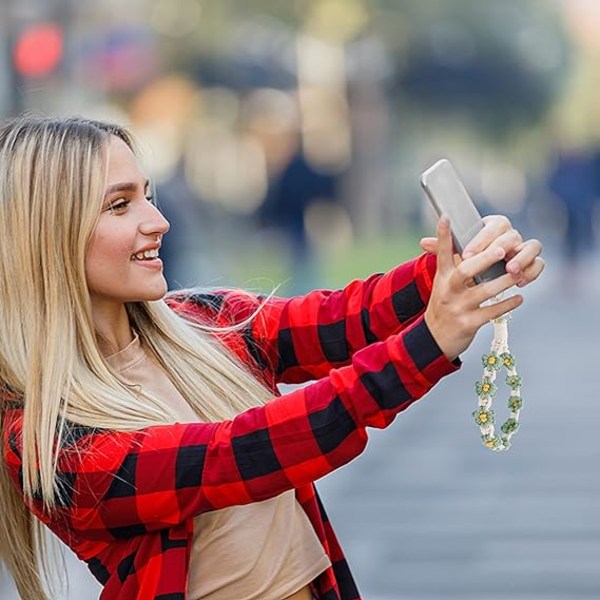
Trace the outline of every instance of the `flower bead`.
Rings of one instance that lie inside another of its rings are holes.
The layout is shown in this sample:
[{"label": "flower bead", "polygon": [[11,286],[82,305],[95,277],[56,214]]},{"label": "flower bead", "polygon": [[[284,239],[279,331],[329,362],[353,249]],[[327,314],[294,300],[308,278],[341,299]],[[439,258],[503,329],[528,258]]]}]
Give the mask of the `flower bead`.
[{"label": "flower bead", "polygon": [[493,449],[495,445],[495,436],[489,435],[483,435],[482,437],[482,441],[485,446],[491,449]]},{"label": "flower bead", "polygon": [[502,424],[501,428],[502,432],[508,435],[509,434],[515,433],[519,427],[519,423],[516,419],[512,418],[509,418],[506,422]]},{"label": "flower bead", "polygon": [[514,412],[520,411],[523,405],[523,401],[521,397],[517,396],[512,396],[512,394],[509,398],[508,402],[508,406],[511,411]]},{"label": "flower bead", "polygon": [[498,435],[486,434],[481,438],[484,445],[488,448],[492,450],[501,450],[506,448],[506,443]]},{"label": "flower bead", "polygon": [[497,388],[491,379],[487,377],[483,377],[481,381],[476,382],[476,392],[478,396],[488,396],[492,397],[496,394]]},{"label": "flower bead", "polygon": [[506,384],[511,390],[515,391],[521,388],[522,384],[522,377],[518,375],[508,375],[505,380]]},{"label": "flower bead", "polygon": [[491,354],[486,354],[482,356],[482,361],[484,368],[492,370],[499,371],[502,366],[502,362],[501,358],[494,352],[489,353]]},{"label": "flower bead", "polygon": [[514,356],[510,353],[509,352],[505,352],[500,355],[500,359],[503,366],[508,369],[513,369],[516,365],[516,360]]},{"label": "flower bead", "polygon": [[478,426],[485,427],[491,425],[495,422],[495,415],[494,411],[490,410],[480,409],[472,413],[474,419]]}]

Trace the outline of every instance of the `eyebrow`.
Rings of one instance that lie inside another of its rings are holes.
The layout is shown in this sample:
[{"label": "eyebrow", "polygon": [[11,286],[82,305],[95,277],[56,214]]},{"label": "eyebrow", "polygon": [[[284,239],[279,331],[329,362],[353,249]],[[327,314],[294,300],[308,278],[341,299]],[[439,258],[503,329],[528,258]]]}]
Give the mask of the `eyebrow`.
[{"label": "eyebrow", "polygon": [[[119,183],[113,184],[108,187],[105,193],[105,198],[117,192],[129,192],[134,191],[139,188],[137,183],[131,182],[121,182]],[[150,185],[150,181],[147,179],[144,184],[143,189],[147,189]]]}]

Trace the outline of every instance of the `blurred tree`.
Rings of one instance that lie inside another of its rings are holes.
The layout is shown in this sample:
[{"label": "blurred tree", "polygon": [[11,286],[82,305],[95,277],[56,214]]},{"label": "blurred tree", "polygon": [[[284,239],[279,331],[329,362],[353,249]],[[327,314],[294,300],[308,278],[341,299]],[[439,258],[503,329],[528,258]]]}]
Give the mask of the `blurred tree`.
[{"label": "blurred tree", "polygon": [[470,114],[468,119],[478,121],[481,128],[493,137],[501,138],[524,124],[530,126],[541,120],[554,100],[569,63],[569,43],[556,4],[537,0],[505,0],[501,2],[483,2],[475,0],[373,0],[372,5],[377,7],[377,25],[388,42],[396,46],[397,72],[396,91],[422,112]]},{"label": "blurred tree", "polygon": [[[530,125],[541,119],[552,102],[568,65],[568,42],[556,3],[540,0],[504,0],[498,3],[469,0],[360,0],[367,16],[357,39],[368,29],[381,38],[390,52],[394,66],[394,84],[389,90],[392,96],[410,102],[421,111],[465,113],[491,136],[501,137],[525,123]],[[193,6],[197,15],[195,28],[176,26],[170,42],[177,51],[172,54],[205,83],[242,88],[265,85],[283,88],[294,86],[293,66],[294,32],[305,26],[309,16],[319,12],[331,12],[340,0],[251,0],[220,0],[216,2],[197,0],[180,0],[176,5],[167,0],[151,2],[149,14],[158,14],[157,6],[163,6],[160,15],[162,23],[167,12],[188,15]]]}]

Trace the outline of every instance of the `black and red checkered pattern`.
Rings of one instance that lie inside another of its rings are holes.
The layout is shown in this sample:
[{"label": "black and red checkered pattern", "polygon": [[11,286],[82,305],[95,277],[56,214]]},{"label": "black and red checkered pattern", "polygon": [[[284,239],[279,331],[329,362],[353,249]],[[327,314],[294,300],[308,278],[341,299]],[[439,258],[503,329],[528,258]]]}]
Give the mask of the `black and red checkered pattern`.
[{"label": "black and red checkered pattern", "polygon": [[[440,378],[459,367],[445,359],[422,318],[435,270],[435,258],[425,254],[384,274],[353,282],[340,291],[315,291],[299,298],[269,298],[260,313],[245,330],[223,336],[222,341],[273,388],[279,383],[315,382],[277,397],[267,405],[251,409],[226,422],[164,425],[123,432],[73,426],[62,439],[57,476],[57,510],[48,515],[35,498],[30,504],[32,511],[88,564],[91,571],[103,585],[103,600],[184,600],[194,517],[206,511],[263,500],[293,488],[333,564],[313,582],[313,594],[320,600],[356,600],[360,598],[340,547],[312,483],[357,456],[366,447],[368,427],[386,428],[400,411],[425,394]],[[225,326],[252,314],[260,299],[242,291],[225,291],[188,297],[174,295],[167,300],[174,310],[190,319]],[[4,455],[15,483],[21,488],[20,444],[22,411],[18,406],[5,410]]]}]

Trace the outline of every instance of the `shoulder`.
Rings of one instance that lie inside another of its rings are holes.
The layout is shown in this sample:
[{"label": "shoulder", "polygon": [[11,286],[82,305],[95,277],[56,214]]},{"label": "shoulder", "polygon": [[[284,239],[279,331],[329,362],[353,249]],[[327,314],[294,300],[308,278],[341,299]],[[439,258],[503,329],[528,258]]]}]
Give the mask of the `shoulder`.
[{"label": "shoulder", "polygon": [[[13,405],[4,410],[2,416],[3,450],[5,459],[8,465],[19,469],[22,458],[23,426],[23,405]],[[56,441],[59,445],[61,452],[68,452],[72,450],[79,452],[88,447],[94,438],[108,431],[104,429],[77,424],[67,420],[63,424],[61,428],[57,426]]]}]

